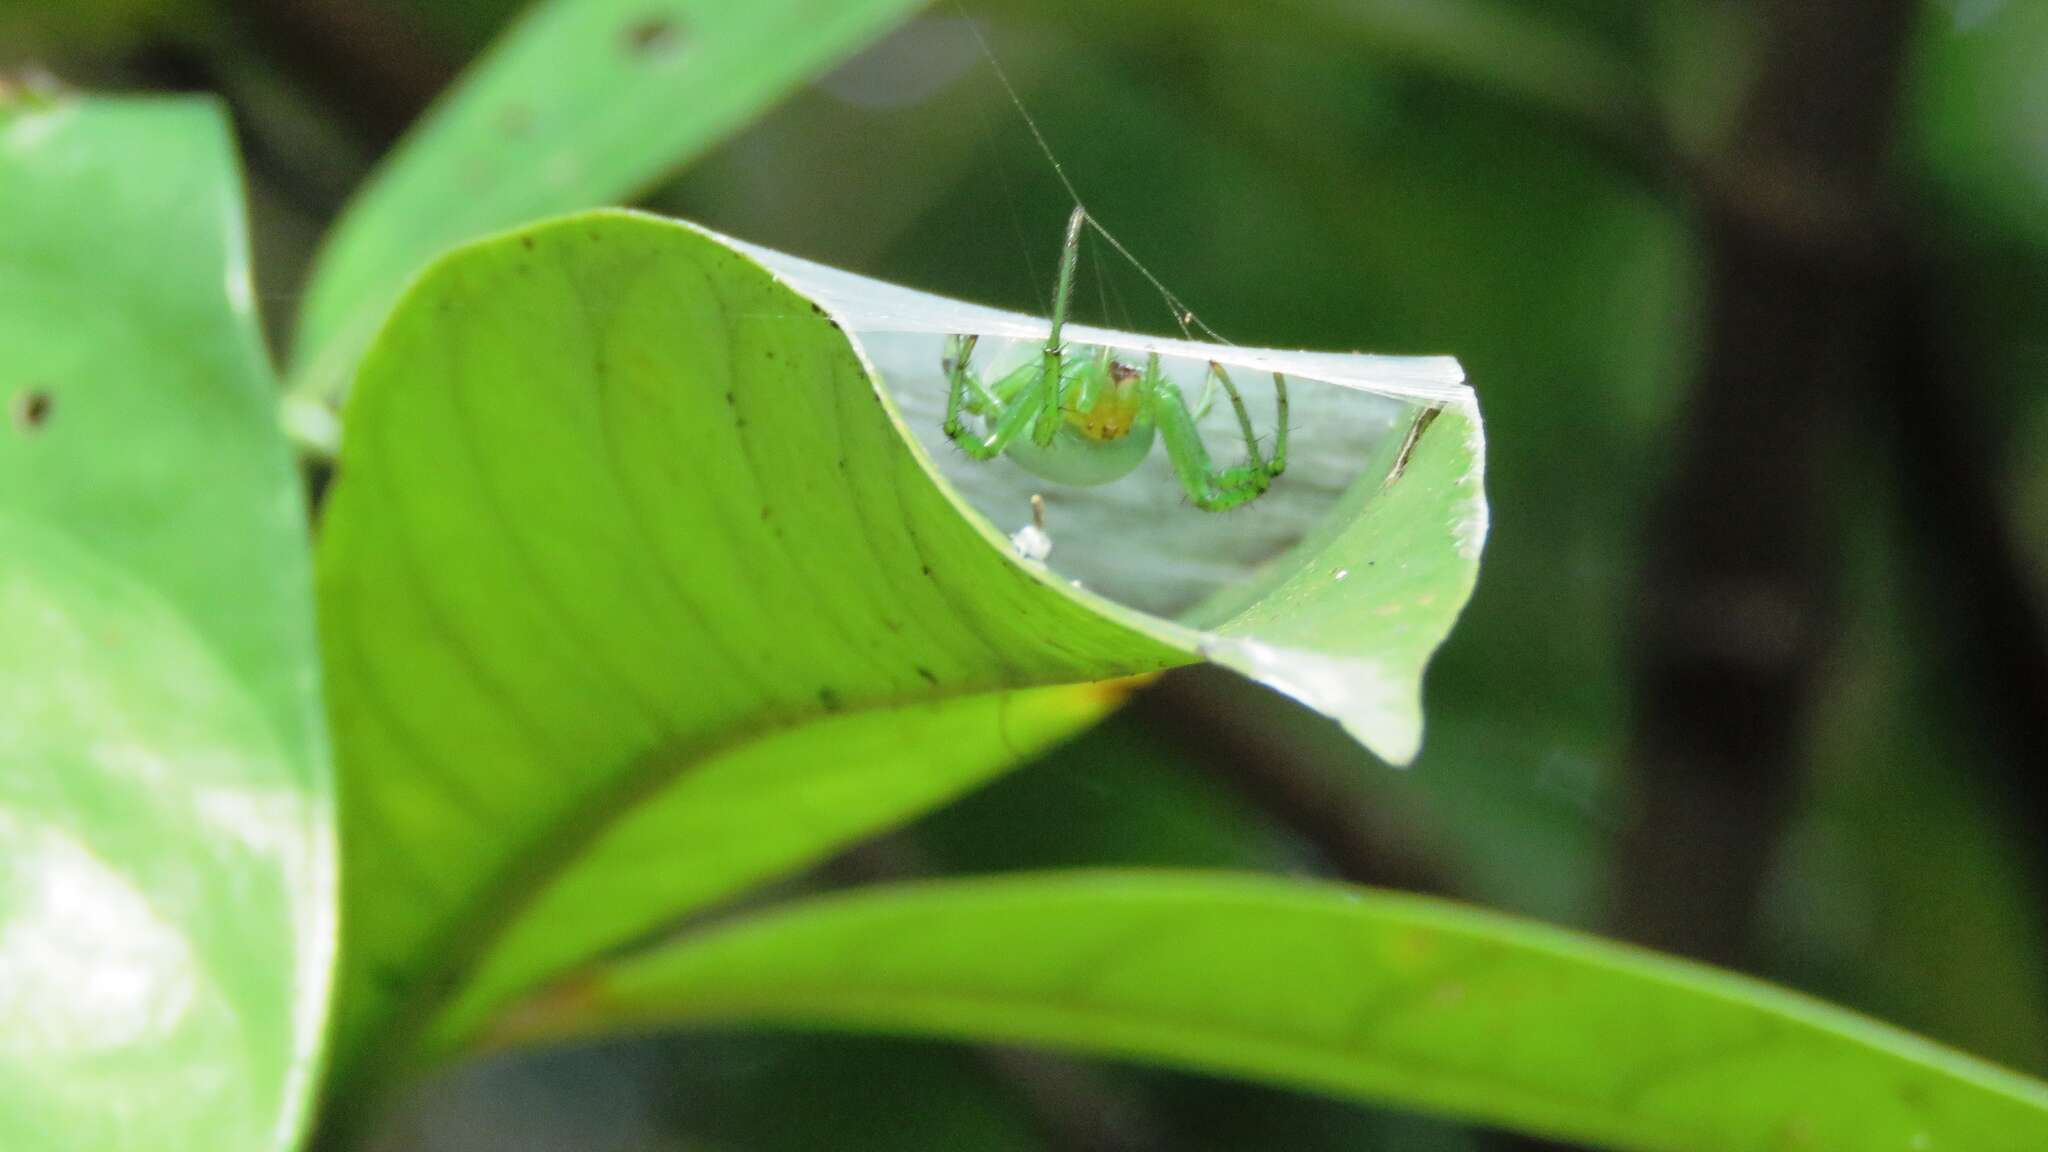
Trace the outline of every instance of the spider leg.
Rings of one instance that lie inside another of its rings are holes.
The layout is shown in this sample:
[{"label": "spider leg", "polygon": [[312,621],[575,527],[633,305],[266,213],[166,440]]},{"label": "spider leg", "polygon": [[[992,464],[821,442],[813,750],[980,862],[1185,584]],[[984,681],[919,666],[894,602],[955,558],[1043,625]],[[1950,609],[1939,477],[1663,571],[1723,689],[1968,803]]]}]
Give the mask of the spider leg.
[{"label": "spider leg", "polygon": [[1178,386],[1161,372],[1156,354],[1148,359],[1144,386],[1153,399],[1154,419],[1174,470],[1191,501],[1202,510],[1219,511],[1243,505],[1263,495],[1274,473],[1256,449],[1242,402],[1226,376],[1217,373],[1238,407],[1251,457],[1251,464],[1216,470],[1195,424],[1195,418]]},{"label": "spider leg", "polygon": [[1263,472],[1266,468],[1266,463],[1259,449],[1255,432],[1247,407],[1241,394],[1225,370],[1215,360],[1208,364],[1208,376],[1220,383],[1230,401],[1246,446],[1247,456],[1253,469]]},{"label": "spider leg", "polygon": [[1040,412],[1031,427],[1032,440],[1042,447],[1050,445],[1058,430],[1062,420],[1060,405],[1064,367],[1065,347],[1048,347],[1044,353],[1034,386],[1039,389]]},{"label": "spider leg", "polygon": [[[1075,379],[1067,381],[1061,390],[1062,411],[1085,413],[1092,411],[1098,403],[1111,378],[1112,353],[1108,347],[1100,347],[1075,375]],[[1069,390],[1071,393],[1071,404],[1067,403]]]},{"label": "spider leg", "polygon": [[960,415],[963,410],[975,414],[986,414],[1000,408],[994,397],[968,367],[979,338],[977,335],[947,337],[942,367],[948,376],[949,387],[947,408],[943,427],[949,437],[956,437],[963,427]]},{"label": "spider leg", "polygon": [[1060,406],[1066,349],[1062,337],[1077,266],[1081,232],[1088,219],[1085,209],[1077,205],[1071,214],[1063,245],[1048,338],[1042,354],[1041,384],[1051,382],[1041,395],[1041,412],[1032,429],[1032,439],[1042,447],[1051,444],[1061,425]]},{"label": "spider leg", "polygon": [[1269,477],[1277,477],[1285,471],[1287,464],[1287,449],[1289,430],[1289,403],[1284,374],[1273,372],[1276,398],[1276,429],[1274,450],[1268,469]]},{"label": "spider leg", "polygon": [[[1029,375],[1029,381],[1013,394],[1001,399],[990,398],[989,432],[983,437],[970,432],[949,405],[949,417],[944,429],[948,437],[972,458],[985,461],[998,456],[1039,417],[1042,404],[1041,392],[1049,392],[1057,397],[1057,381],[1049,386],[1044,376],[1032,370],[1036,366],[1029,366],[998,385],[999,393],[1004,385],[1020,375]],[[956,384],[953,396],[958,396],[961,385]]]}]

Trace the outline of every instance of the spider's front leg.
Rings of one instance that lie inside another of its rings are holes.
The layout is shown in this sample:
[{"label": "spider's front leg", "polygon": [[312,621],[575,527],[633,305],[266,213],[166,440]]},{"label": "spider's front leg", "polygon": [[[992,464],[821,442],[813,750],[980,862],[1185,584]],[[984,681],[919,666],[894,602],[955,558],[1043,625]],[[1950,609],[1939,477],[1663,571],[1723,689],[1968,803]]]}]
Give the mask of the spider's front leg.
[{"label": "spider's front leg", "polygon": [[1038,380],[1043,389],[1038,395],[1041,406],[1039,417],[1032,427],[1032,440],[1041,447],[1050,447],[1062,423],[1061,406],[1066,350],[1063,340],[1063,332],[1077,267],[1080,238],[1088,219],[1085,210],[1077,204],[1070,216],[1063,246],[1048,336],[1041,355],[1041,367]]},{"label": "spider's front leg", "polygon": [[[951,337],[944,362],[949,378],[949,394],[943,432],[973,459],[986,461],[1000,455],[1012,441],[1030,427],[1045,403],[1041,392],[1048,387],[1035,365],[1029,365],[1003,378],[991,392],[972,372],[968,364],[978,336]],[[962,410],[982,416],[986,435],[972,433],[962,418]],[[1051,387],[1056,401],[1057,382]]]},{"label": "spider's front leg", "polygon": [[1276,375],[1282,423],[1273,458],[1269,462],[1260,452],[1247,409],[1240,393],[1219,365],[1211,363],[1209,376],[1221,384],[1234,408],[1245,443],[1248,464],[1216,470],[1179,386],[1161,372],[1157,355],[1148,359],[1144,387],[1153,398],[1155,419],[1171,463],[1190,500],[1203,510],[1218,511],[1241,506],[1261,496],[1285,467],[1285,420],[1286,404],[1284,382]]}]

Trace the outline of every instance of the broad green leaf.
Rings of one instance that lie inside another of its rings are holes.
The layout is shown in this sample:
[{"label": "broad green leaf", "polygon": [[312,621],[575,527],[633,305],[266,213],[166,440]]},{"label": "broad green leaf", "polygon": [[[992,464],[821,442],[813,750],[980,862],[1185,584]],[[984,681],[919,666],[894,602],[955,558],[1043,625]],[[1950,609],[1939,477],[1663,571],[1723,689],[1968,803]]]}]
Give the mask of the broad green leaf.
[{"label": "broad green leaf", "polygon": [[[781,732],[733,733],[729,749],[659,753],[631,775],[645,778],[647,791],[580,849],[587,855],[532,892],[476,967],[436,1032],[452,1045],[503,1003],[600,951],[629,946],[678,915],[785,872],[975,787],[1095,720],[1122,699],[1123,688],[1107,686],[980,694],[928,703],[886,702],[843,716],[819,716]],[[387,871],[366,863],[372,883]]]},{"label": "broad green leaf", "polygon": [[233,149],[218,110],[208,102],[60,102],[0,118],[0,390],[9,417],[0,426],[0,1144],[10,1149],[241,1150],[291,1147],[306,1113],[327,995],[333,936],[332,804],[317,685],[306,537],[298,477],[276,427],[274,387],[253,313]]},{"label": "broad green leaf", "polygon": [[645,940],[675,920],[943,802],[1098,718],[1123,692],[1105,682],[1215,655],[1323,705],[1394,757],[1413,751],[1422,663],[1471,589],[1483,519],[1475,411],[1448,405],[1409,448],[1405,470],[1361,509],[1339,500],[1327,526],[1269,568],[1270,594],[1206,633],[1120,607],[1030,564],[939,481],[834,314],[723,242],[685,224],[601,211],[481,242],[437,262],[403,301],[361,370],[320,541],[321,618],[344,787],[347,923],[340,1061],[345,1079],[456,1051],[489,1015],[540,982]]},{"label": "broad green leaf", "polygon": [[882,889],[761,912],[563,985],[509,1020],[500,1040],[554,1039],[660,1026],[802,1025],[1040,1045],[1237,1076],[1346,1097],[1391,1103],[1596,1146],[1654,1152],[1780,1152],[1785,1149],[2022,1150],[2048,1143],[2048,1088],[1877,1023],[1758,982],[1446,902],[1373,891],[1226,874],[1091,872]]},{"label": "broad green leaf", "polygon": [[404,285],[429,259],[458,243],[547,215],[610,204],[632,197],[920,7],[922,0],[747,0],[546,0],[517,23],[405,141],[335,227],[307,293],[295,346],[295,392],[317,400],[335,400]]}]

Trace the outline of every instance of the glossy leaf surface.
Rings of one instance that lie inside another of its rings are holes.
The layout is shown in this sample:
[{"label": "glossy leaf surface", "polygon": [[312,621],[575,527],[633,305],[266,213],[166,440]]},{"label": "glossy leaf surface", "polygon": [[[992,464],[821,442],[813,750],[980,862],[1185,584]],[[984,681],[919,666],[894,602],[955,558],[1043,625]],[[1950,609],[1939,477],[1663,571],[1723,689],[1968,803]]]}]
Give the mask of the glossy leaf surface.
[{"label": "glossy leaf surface", "polygon": [[1762,1152],[1793,1148],[2013,1150],[2040,1147],[2048,1137],[2048,1088],[1844,1011],[1743,978],[1438,900],[1240,875],[1100,872],[1045,875],[878,890],[764,912],[568,984],[520,1018],[527,1036],[559,1037],[656,1026],[794,1024],[1032,1044],[1215,1072],[1366,1101],[1387,1102],[1606,1148],[1667,1152]]},{"label": "glossy leaf surface", "polygon": [[10,1149],[242,1150],[291,1147],[310,1099],[333,948],[332,805],[320,708],[300,482],[276,425],[274,388],[251,303],[235,156],[218,110],[201,101],[63,102],[0,117],[0,383],[9,416],[0,427],[0,893],[0,1144]]}]

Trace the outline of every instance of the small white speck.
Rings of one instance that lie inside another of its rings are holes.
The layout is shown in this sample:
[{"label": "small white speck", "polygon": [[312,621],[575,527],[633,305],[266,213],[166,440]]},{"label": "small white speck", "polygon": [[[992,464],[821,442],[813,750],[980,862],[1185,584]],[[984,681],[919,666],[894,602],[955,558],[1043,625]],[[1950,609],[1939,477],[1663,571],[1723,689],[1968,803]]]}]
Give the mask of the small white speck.
[{"label": "small white speck", "polygon": [[1348,569],[1340,568],[1333,573],[1333,579],[1337,581],[1342,581],[1348,578],[1349,573]]},{"label": "small white speck", "polygon": [[1019,555],[1028,560],[1042,562],[1048,557],[1052,548],[1052,542],[1049,535],[1034,524],[1028,524],[1011,536],[1011,540]]}]

